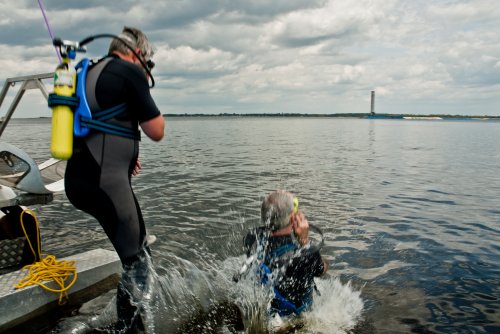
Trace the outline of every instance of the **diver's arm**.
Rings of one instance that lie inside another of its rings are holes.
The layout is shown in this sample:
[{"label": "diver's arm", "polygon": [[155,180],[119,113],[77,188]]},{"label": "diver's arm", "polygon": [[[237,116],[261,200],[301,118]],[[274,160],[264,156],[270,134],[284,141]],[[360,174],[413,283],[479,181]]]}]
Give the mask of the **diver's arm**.
[{"label": "diver's arm", "polygon": [[164,131],[165,123],[164,119],[162,115],[159,115],[149,120],[140,123],[140,125],[145,134],[150,138],[155,141],[160,141],[164,136]]},{"label": "diver's arm", "polygon": [[309,225],[308,221],[305,216],[303,212],[299,211],[298,213],[294,214],[291,216],[292,226],[293,230],[298,241],[301,247],[303,247],[309,245],[309,239],[308,235]]},{"label": "diver's arm", "polygon": [[136,176],[138,175],[140,170],[142,167],[141,163],[140,162],[138,158],[136,161],[136,162],[135,166],[132,172],[132,176]]}]

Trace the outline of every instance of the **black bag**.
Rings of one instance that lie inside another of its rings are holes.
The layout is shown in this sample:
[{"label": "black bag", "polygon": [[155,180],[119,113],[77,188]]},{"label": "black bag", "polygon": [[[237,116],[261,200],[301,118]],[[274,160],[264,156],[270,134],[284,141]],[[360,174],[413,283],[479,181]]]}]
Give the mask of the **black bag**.
[{"label": "black bag", "polygon": [[[24,209],[19,206],[8,206],[0,209],[5,215],[0,218],[0,269],[5,268],[16,269],[13,267],[19,267],[39,261],[40,237],[39,228],[34,217],[26,211],[22,216],[22,220],[26,234],[22,227],[20,217]],[[27,236],[32,246],[31,248],[26,237]]]}]

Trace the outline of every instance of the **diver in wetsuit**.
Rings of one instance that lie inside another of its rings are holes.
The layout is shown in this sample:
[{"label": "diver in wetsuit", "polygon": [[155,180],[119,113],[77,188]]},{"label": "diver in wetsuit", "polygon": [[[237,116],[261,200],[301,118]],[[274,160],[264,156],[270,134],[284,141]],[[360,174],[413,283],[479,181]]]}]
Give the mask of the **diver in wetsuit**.
[{"label": "diver in wetsuit", "polygon": [[244,240],[249,255],[255,251],[263,253],[263,262],[260,266],[259,272],[262,283],[271,283],[274,291],[274,297],[271,303],[270,312],[272,316],[276,315],[285,316],[298,315],[312,306],[314,283],[314,278],[323,275],[327,270],[327,265],[318,248],[310,244],[308,235],[309,224],[303,212],[294,209],[294,197],[291,193],[284,191],[276,191],[269,194],[264,200],[261,207],[261,220],[266,226],[257,229],[247,235]]},{"label": "diver in wetsuit", "polygon": [[137,56],[142,58],[143,63],[151,64],[153,49],[144,33],[135,28],[125,27],[119,37],[135,50],[136,55],[117,38],[112,41],[109,48],[109,54],[88,71],[89,78],[94,71],[100,71],[95,86],[95,93],[87,91],[87,97],[94,95],[95,104],[91,108],[92,115],[117,107],[123,111],[107,120],[105,125],[116,131],[92,129],[86,137],[75,137],[73,155],[68,161],[65,174],[65,188],[68,199],[77,208],[92,215],[98,220],[118,254],[124,269],[117,293],[117,308],[119,319],[117,326],[121,332],[126,332],[136,326],[140,326],[141,318],[136,306],[144,296],[149,275],[147,262],[149,250],[145,242],[146,230],[140,207],[131,186],[131,175],[136,175],[141,167],[138,159],[140,134],[139,126],[148,137],[155,141],[161,140],[164,135],[164,119],[150,94],[147,75]]}]

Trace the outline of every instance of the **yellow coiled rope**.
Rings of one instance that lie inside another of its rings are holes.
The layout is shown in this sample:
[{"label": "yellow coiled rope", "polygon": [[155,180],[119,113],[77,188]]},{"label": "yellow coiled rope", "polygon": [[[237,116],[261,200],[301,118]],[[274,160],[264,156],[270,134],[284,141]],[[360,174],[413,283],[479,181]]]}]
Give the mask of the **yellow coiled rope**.
[{"label": "yellow coiled rope", "polygon": [[[22,269],[29,269],[28,276],[27,276],[19,281],[15,288],[18,289],[33,285],[38,285],[47,290],[55,293],[59,293],[59,304],[64,304],[67,299],[67,291],[73,286],[77,279],[77,274],[76,267],[73,260],[69,261],[62,260],[58,261],[53,255],[45,255],[42,259],[40,243],[39,224],[35,214],[32,210],[24,209],[20,216],[20,223],[29,245],[36,258],[40,258],[40,261],[23,267]],[[38,244],[38,249],[35,251],[24,227],[23,218],[24,213],[28,213],[34,218],[36,225]],[[51,288],[44,284],[50,281],[54,281],[60,288]],[[73,274],[73,280],[66,286],[66,281]]]}]

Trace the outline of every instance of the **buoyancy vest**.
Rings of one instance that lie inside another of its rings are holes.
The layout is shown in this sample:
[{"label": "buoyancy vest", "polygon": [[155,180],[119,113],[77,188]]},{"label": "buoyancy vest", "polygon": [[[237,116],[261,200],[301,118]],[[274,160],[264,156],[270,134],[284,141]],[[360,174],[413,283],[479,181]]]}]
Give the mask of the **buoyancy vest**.
[{"label": "buoyancy vest", "polygon": [[77,79],[76,96],[68,97],[53,94],[49,94],[48,101],[49,107],[56,105],[67,105],[74,109],[74,113],[73,132],[75,137],[84,137],[88,135],[91,129],[136,140],[140,140],[140,133],[138,129],[111,122],[110,121],[127,110],[127,104],[123,103],[101,111],[95,92],[98,78],[107,64],[114,58],[106,57],[94,63],[91,59],[83,58],[75,67]]},{"label": "buoyancy vest", "polygon": [[[269,264],[273,261],[278,262],[278,267],[285,265],[298,248],[294,243],[289,243],[279,247],[266,255],[265,260],[260,266],[258,272],[262,284],[267,285],[271,280],[272,271],[268,264]],[[273,286],[274,298],[270,312],[273,313],[278,313],[281,317],[285,316],[289,316],[293,314],[298,315],[309,308],[312,304],[312,292],[306,295],[300,304],[300,306],[298,306],[283,296],[276,286]],[[291,253],[291,255],[286,255]]]},{"label": "buoyancy vest", "polygon": [[78,107],[75,111],[75,119],[74,128],[75,136],[85,136],[89,133],[89,129],[92,129],[132,139],[140,139],[139,130],[108,122],[128,109],[126,103],[122,103],[102,111],[97,101],[95,92],[98,78],[106,66],[113,58],[111,57],[105,57],[97,62],[96,64],[92,64],[88,59],[82,59],[75,68],[77,69],[77,94],[80,98],[80,103]]}]

